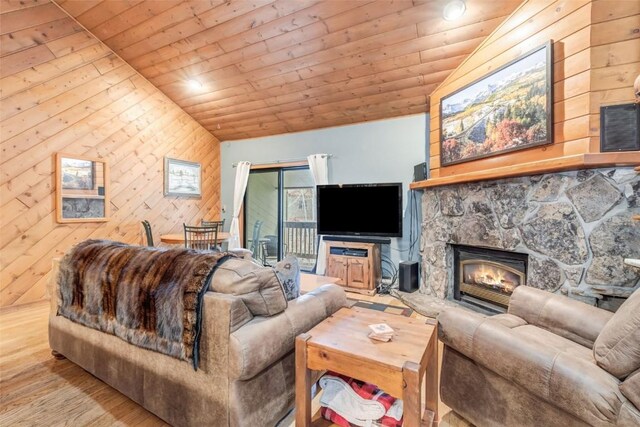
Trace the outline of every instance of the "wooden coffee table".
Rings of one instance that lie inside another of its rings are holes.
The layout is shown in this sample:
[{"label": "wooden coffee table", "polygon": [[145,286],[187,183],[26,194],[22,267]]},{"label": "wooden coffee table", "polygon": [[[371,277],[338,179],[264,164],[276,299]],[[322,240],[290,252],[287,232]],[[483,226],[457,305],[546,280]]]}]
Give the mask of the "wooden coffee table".
[{"label": "wooden coffee table", "polygon": [[[296,427],[311,425],[311,404],[312,372],[329,370],[373,384],[394,397],[404,399],[404,426],[410,427],[438,425],[438,377],[437,328],[435,324],[427,324],[422,320],[355,307],[341,309],[306,333],[298,336],[295,343],[296,373]],[[368,325],[385,322],[397,332],[390,342],[378,342],[368,338]],[[425,385],[424,411],[421,393],[424,381]]]}]

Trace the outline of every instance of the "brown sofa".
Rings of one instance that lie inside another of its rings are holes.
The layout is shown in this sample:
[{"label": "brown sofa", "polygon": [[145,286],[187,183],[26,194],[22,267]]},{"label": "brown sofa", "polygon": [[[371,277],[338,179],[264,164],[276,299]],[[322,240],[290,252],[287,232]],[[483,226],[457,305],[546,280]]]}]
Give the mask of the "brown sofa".
[{"label": "brown sofa", "polygon": [[439,316],[439,337],[445,343],[441,379],[441,398],[444,403],[479,427],[488,426],[601,426],[640,427],[640,297],[640,291],[636,291],[614,314],[568,298],[521,285],[513,292],[507,314],[486,317],[460,309],[449,309]]},{"label": "brown sofa", "polygon": [[[203,318],[203,332],[200,342],[200,364],[197,372],[190,363],[134,346],[119,338],[78,324],[57,315],[56,280],[50,282],[51,310],[49,322],[49,340],[51,348],[113,387],[172,425],[181,426],[273,426],[293,407],[295,398],[294,340],[297,335],[307,331],[346,304],[344,290],[334,285],[325,285],[292,301],[286,302],[281,291],[264,288],[251,290],[251,283],[270,275],[259,267],[233,260],[214,274],[210,290],[204,295]],[[279,312],[272,315],[254,315],[263,310]],[[56,277],[55,264],[52,277]]]}]

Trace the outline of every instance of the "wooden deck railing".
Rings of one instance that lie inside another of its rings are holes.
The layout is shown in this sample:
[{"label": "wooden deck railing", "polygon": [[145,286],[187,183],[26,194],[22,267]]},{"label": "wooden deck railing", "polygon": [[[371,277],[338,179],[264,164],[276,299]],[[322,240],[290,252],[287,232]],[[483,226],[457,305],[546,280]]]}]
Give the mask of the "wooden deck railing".
[{"label": "wooden deck railing", "polygon": [[284,222],[283,239],[285,253],[290,254],[302,259],[307,259],[311,260],[316,258],[316,238],[317,234],[316,229],[316,222],[309,221],[301,222],[290,221]]}]

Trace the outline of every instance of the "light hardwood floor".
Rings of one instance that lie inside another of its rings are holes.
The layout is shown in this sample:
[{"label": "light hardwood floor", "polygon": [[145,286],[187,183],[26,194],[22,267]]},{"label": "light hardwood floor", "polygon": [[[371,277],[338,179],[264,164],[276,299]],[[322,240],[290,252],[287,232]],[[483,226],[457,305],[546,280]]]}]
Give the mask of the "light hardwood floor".
[{"label": "light hardwood floor", "polygon": [[17,309],[5,309],[0,314],[0,426],[64,426],[110,426],[114,425],[129,426],[158,426],[167,424],[126,397],[66,359],[57,361],[52,357],[48,342],[47,322],[50,304],[46,301]]},{"label": "light hardwood floor", "polygon": [[[48,301],[19,307],[0,310],[0,426],[150,426],[168,425],[114,389],[67,360],[55,360],[51,355],[47,337]],[[470,425],[441,404],[439,411],[443,414],[441,427],[469,427]],[[350,294],[351,298],[365,299],[385,304],[402,305],[399,301],[389,295],[368,297]],[[285,427],[290,424],[286,421],[280,424]],[[317,408],[317,399],[313,402]]]}]

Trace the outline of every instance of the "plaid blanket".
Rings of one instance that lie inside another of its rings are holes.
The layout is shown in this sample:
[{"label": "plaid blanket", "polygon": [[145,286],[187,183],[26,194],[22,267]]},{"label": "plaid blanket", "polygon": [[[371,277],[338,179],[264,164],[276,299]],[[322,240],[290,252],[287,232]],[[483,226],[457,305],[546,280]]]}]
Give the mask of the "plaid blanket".
[{"label": "plaid blanket", "polygon": [[[327,375],[338,377],[347,383],[353,390],[356,394],[364,399],[377,401],[383,405],[386,413],[389,409],[395,403],[397,399],[385,393],[376,386],[372,384],[361,381],[334,372],[328,371]],[[321,407],[321,415],[326,419],[337,425],[345,427],[353,427],[354,425],[350,423],[342,416],[331,408],[325,407]],[[373,425],[388,427],[401,427],[404,419],[398,420],[394,418],[386,415],[373,423]]]}]

